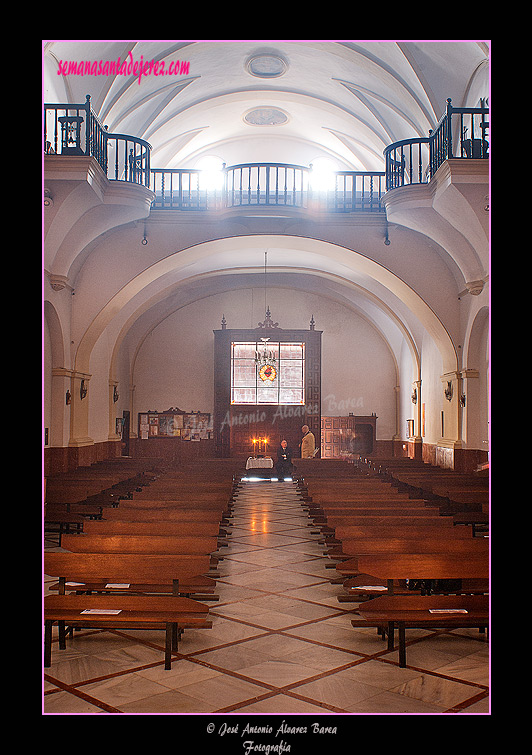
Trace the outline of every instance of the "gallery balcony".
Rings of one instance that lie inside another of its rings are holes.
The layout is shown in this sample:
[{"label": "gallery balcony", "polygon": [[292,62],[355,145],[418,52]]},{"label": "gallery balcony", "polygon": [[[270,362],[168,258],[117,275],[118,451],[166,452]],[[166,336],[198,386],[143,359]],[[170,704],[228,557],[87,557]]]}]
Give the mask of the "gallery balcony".
[{"label": "gallery balcony", "polygon": [[487,159],[489,155],[489,110],[485,108],[454,108],[448,99],[445,112],[437,126],[427,137],[409,139],[390,144],[384,151],[385,171],[337,171],[326,175],[309,166],[279,163],[249,163],[230,166],[222,165],[219,170],[169,169],[152,167],[150,163],[151,145],[143,139],[129,135],[109,133],[93,112],[88,94],[84,104],[44,104],[44,155],[89,156],[95,159],[109,180],[140,184],[154,192],[153,209],[201,212],[235,208],[294,208],[334,213],[385,213],[382,197],[389,190],[412,184],[428,183],[443,162],[450,159]]}]

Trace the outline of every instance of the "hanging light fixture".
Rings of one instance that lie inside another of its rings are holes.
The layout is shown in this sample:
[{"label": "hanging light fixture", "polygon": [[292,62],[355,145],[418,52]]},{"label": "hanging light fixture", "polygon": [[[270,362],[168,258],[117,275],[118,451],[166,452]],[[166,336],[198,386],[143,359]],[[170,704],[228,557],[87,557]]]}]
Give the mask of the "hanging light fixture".
[{"label": "hanging light fixture", "polygon": [[[269,337],[260,337],[263,345],[255,350],[255,363],[262,381],[273,381],[277,375],[276,358],[274,350],[268,347]],[[265,318],[264,322],[258,324],[260,328],[267,329],[278,327],[278,323],[274,323],[271,317],[270,307],[267,304],[267,250],[265,250],[264,277],[264,291],[265,313]]]},{"label": "hanging light fixture", "polygon": [[[267,304],[267,257],[268,251],[266,248],[265,252],[264,273],[264,298],[265,314],[265,318],[264,322],[259,322],[258,325],[261,328],[269,329],[278,327],[278,322],[273,322],[269,306]],[[260,339],[263,340],[270,340],[268,339]]]},{"label": "hanging light fixture", "polygon": [[268,348],[269,337],[261,337],[261,339],[263,346],[255,350],[255,364],[259,369],[264,366],[276,366],[276,359],[275,354],[273,350]]}]

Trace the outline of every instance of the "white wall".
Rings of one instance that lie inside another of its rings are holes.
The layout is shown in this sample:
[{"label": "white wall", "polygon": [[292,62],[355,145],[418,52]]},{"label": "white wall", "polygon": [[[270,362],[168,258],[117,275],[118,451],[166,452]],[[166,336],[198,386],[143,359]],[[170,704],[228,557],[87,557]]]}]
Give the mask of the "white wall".
[{"label": "white wall", "polygon": [[[326,298],[289,289],[268,289],[267,299],[274,320],[282,327],[307,329],[313,314],[317,330],[322,330],[322,415],[347,415],[351,412],[357,415],[377,413],[377,438],[382,439],[392,438],[395,432],[395,402],[396,368],[390,350],[381,335],[363,318],[349,309]],[[161,411],[176,406],[185,411],[197,410],[212,412],[214,375],[213,352],[213,330],[221,328],[221,319],[224,314],[229,328],[254,328],[264,317],[264,289],[245,289],[212,296],[184,307],[165,319],[148,335],[139,351],[134,370],[135,400],[131,427],[136,428],[138,412],[150,409]]]}]

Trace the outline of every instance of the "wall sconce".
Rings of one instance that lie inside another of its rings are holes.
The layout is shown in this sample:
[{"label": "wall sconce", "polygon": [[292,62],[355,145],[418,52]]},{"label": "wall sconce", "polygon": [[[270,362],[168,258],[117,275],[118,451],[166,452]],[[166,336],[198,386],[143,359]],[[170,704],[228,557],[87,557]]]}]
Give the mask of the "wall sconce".
[{"label": "wall sconce", "polygon": [[71,403],[71,394],[69,390],[67,390],[65,399],[66,401],[66,405],[70,405]]},{"label": "wall sconce", "polygon": [[451,381],[447,381],[447,386],[444,391],[445,398],[449,401],[451,401],[453,396],[453,390],[452,383]]},{"label": "wall sconce", "polygon": [[466,405],[466,397],[465,393],[462,393],[460,396],[460,405],[461,407],[465,407]]},{"label": "wall sconce", "polygon": [[83,378],[81,381],[80,388],[80,399],[82,400],[86,397],[88,390],[88,389]]},{"label": "wall sconce", "polygon": [[113,388],[113,401],[115,404],[118,400],[119,398],[119,394],[116,384]]},{"label": "wall sconce", "polygon": [[411,400],[413,404],[417,404],[417,388],[414,388],[414,389],[411,396]]}]

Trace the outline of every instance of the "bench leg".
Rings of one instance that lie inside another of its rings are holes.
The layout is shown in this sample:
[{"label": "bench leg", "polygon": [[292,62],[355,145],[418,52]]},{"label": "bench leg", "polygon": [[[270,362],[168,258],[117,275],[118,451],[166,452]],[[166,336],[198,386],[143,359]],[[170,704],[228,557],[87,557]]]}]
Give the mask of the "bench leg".
[{"label": "bench leg", "polygon": [[172,648],[174,633],[174,625],[171,621],[166,623],[165,644],[165,670],[171,670],[171,662]]},{"label": "bench leg", "polygon": [[52,631],[52,626],[53,622],[50,620],[45,620],[44,647],[44,667],[51,667],[51,653]]},{"label": "bench leg", "polygon": [[402,668],[406,667],[406,636],[405,627],[404,623],[398,623],[399,645],[399,666]]},{"label": "bench leg", "polygon": [[177,651],[178,647],[178,641],[181,633],[178,630],[177,624],[174,623],[172,626],[172,650]]},{"label": "bench leg", "polygon": [[394,648],[394,632],[395,626],[393,621],[389,621],[391,622],[388,622],[388,650],[393,650]]}]

